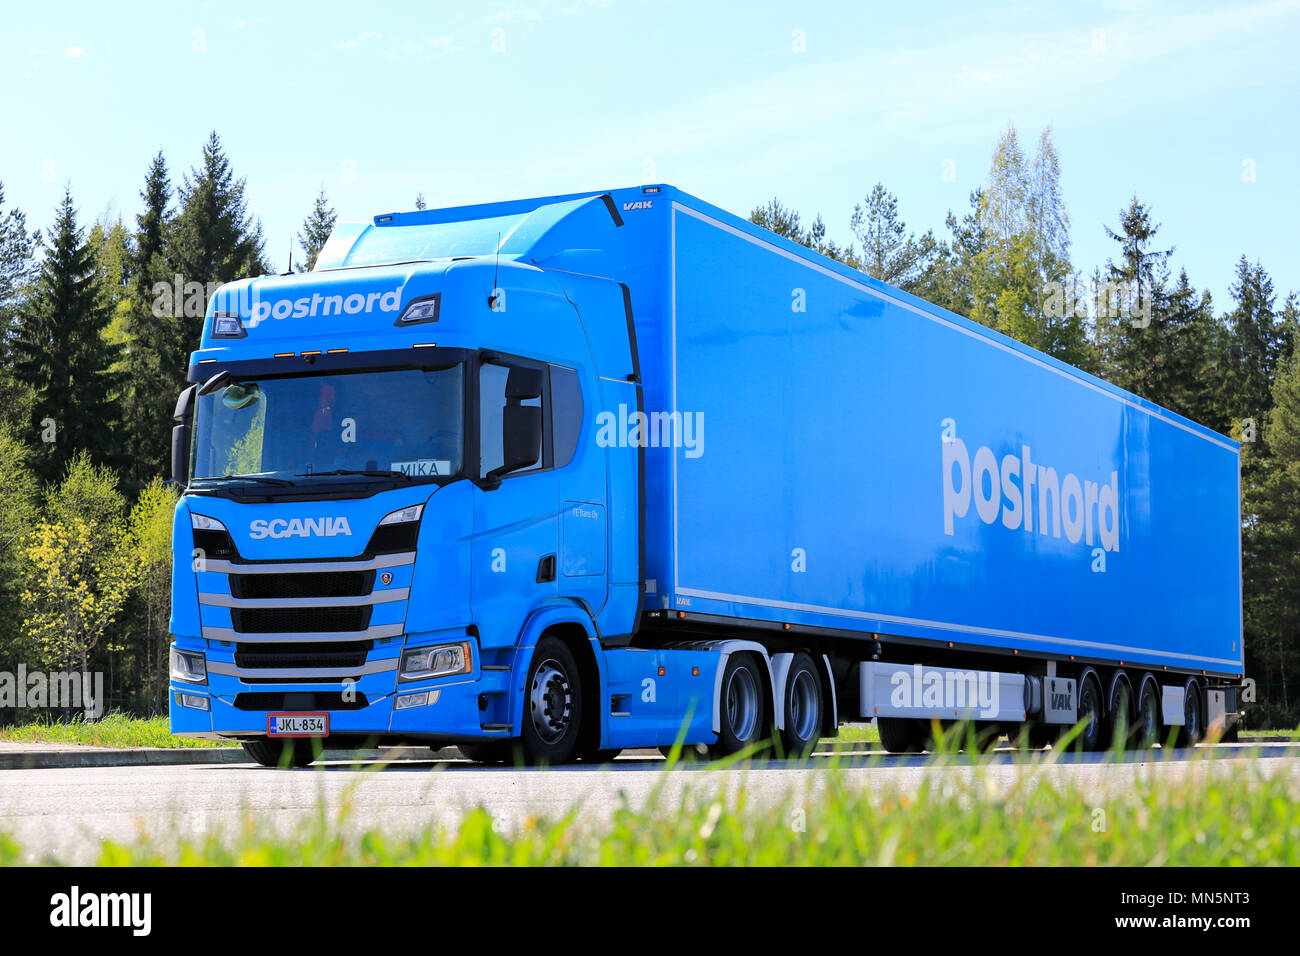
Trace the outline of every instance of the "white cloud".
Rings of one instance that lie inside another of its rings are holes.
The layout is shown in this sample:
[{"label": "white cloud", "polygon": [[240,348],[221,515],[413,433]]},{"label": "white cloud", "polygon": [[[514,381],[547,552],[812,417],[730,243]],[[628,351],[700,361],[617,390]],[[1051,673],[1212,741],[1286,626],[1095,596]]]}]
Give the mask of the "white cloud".
[{"label": "white cloud", "polygon": [[342,50],[355,50],[360,48],[364,44],[370,41],[382,39],[383,34],[376,31],[365,31],[351,39],[340,41],[335,44],[336,48]]},{"label": "white cloud", "polygon": [[74,46],[65,48],[64,53],[65,59],[77,59],[84,58],[88,55],[86,49],[79,47]]}]

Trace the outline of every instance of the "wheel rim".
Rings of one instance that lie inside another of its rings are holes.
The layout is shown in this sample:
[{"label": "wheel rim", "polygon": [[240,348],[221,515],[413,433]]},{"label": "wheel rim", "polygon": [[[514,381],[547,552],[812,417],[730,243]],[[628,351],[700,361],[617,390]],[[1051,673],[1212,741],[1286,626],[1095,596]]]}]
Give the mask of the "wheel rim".
[{"label": "wheel rim", "polygon": [[533,727],[540,739],[547,744],[553,744],[563,736],[569,727],[572,710],[572,689],[566,673],[561,665],[553,659],[547,659],[540,664],[534,673],[530,693],[530,708]]},{"label": "wheel rim", "polygon": [[803,741],[811,739],[820,720],[820,701],[815,679],[807,670],[800,670],[795,677],[790,691],[789,722],[792,730],[798,740]]},{"label": "wheel rim", "polygon": [[758,719],[758,690],[756,680],[748,668],[742,666],[733,671],[727,683],[725,700],[729,727],[737,740],[746,741],[753,735]]}]

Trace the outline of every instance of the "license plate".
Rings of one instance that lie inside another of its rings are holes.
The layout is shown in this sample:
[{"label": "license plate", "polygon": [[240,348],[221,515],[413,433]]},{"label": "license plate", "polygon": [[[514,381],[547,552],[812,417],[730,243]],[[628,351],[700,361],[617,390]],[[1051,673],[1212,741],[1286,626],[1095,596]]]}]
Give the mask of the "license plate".
[{"label": "license plate", "polygon": [[267,731],[269,736],[286,737],[326,737],[329,732],[329,713],[279,713],[267,715]]}]

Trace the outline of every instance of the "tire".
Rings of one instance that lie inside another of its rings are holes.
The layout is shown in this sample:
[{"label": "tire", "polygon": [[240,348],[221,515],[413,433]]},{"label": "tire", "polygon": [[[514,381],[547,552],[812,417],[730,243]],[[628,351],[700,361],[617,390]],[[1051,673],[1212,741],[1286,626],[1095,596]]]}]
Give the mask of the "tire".
[{"label": "tire", "polygon": [[578,752],[578,745],[583,716],[583,693],[581,673],[574,655],[564,643],[555,637],[543,637],[536,646],[525,684],[524,713],[522,722],[521,747],[524,761],[531,765],[555,765],[571,761]]},{"label": "tire", "polygon": [[[469,744],[460,744],[457,748],[466,759],[474,762],[486,764],[501,764],[510,762],[513,757],[513,741],[503,740]],[[438,751],[442,747],[430,747],[434,752]]]},{"label": "tire", "polygon": [[719,736],[714,748],[717,755],[728,756],[760,745],[767,737],[771,726],[766,685],[756,658],[749,653],[737,653],[730,656],[725,667],[721,684]]},{"label": "tire", "polygon": [[[1102,704],[1102,693],[1098,680],[1092,675],[1084,679],[1080,688],[1078,715],[1080,720],[1089,720],[1083,731],[1073,740],[1072,748],[1085,752],[1096,752],[1103,749],[1106,735],[1104,733],[1105,714]],[[1071,727],[1067,726],[1063,729],[1068,732]]]},{"label": "tire", "polygon": [[1204,726],[1203,713],[1200,701],[1200,689],[1198,684],[1192,682],[1187,686],[1184,701],[1184,725],[1178,729],[1177,746],[1181,748],[1188,748],[1193,747],[1204,739]]},{"label": "tire", "polygon": [[1116,748],[1123,750],[1129,749],[1137,729],[1133,711],[1132,691],[1127,681],[1122,679],[1113,680],[1113,685],[1107,705],[1104,723],[1105,727],[1105,740],[1107,749]]},{"label": "tire", "polygon": [[913,754],[922,752],[926,731],[923,722],[915,719],[877,717],[877,725],[882,745],[890,754]]},{"label": "tire", "polygon": [[306,739],[263,739],[244,742],[240,745],[247,755],[260,765],[273,768],[301,768],[310,765],[316,757],[315,741]]},{"label": "tire", "polygon": [[782,702],[784,727],[779,733],[784,755],[788,757],[803,757],[810,754],[820,739],[824,715],[824,702],[820,673],[813,660],[808,654],[801,652],[795,654],[787,676]]},{"label": "tire", "polygon": [[1144,750],[1153,749],[1162,739],[1160,700],[1156,693],[1155,684],[1146,680],[1140,694],[1135,726],[1134,742],[1137,747]]}]

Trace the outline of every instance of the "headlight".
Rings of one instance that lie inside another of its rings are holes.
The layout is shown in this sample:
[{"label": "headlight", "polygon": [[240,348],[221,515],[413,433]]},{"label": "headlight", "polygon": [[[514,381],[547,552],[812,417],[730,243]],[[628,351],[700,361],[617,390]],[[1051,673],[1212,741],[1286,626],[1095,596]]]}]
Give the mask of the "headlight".
[{"label": "headlight", "polygon": [[192,527],[198,530],[227,531],[224,525],[216,519],[199,514],[191,513]]},{"label": "headlight", "polygon": [[172,680],[193,683],[206,684],[207,680],[205,654],[179,650],[173,647],[170,652],[170,675]]},{"label": "headlight", "polygon": [[453,675],[470,673],[472,669],[472,660],[469,642],[457,643],[405,649],[401,655],[399,671],[399,679],[405,681],[420,680]]},{"label": "headlight", "polygon": [[388,525],[409,522],[419,520],[422,514],[424,504],[420,503],[391,513],[383,518],[379,523],[381,525]]}]

